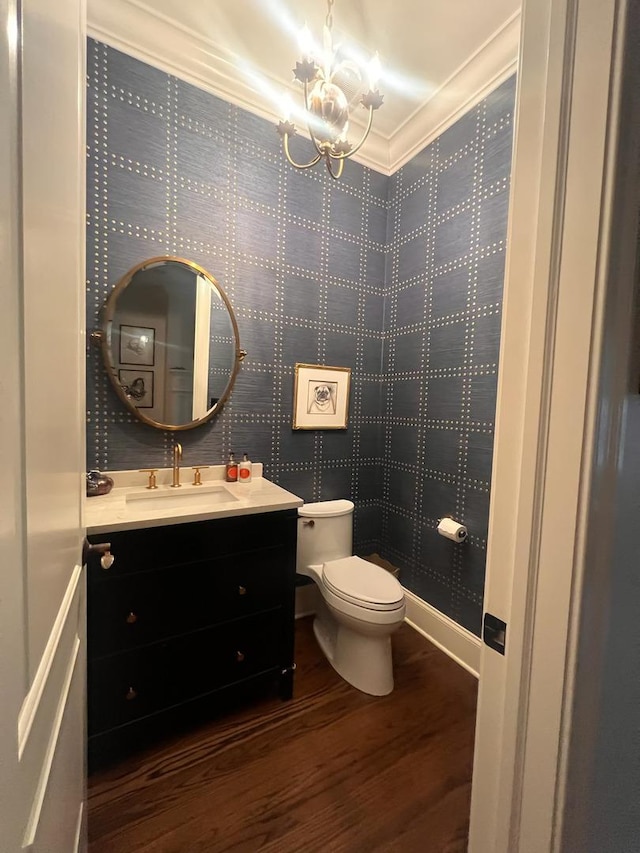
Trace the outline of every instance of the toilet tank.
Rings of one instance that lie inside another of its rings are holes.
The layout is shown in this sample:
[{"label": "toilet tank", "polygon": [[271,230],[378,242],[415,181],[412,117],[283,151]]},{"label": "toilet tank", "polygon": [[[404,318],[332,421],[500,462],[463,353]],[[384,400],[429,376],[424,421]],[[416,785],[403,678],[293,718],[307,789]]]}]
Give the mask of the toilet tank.
[{"label": "toilet tank", "polygon": [[306,566],[322,564],[328,561],[352,555],[353,529],[353,516],[354,504],[346,499],[305,504],[298,509],[297,566],[299,572]]}]

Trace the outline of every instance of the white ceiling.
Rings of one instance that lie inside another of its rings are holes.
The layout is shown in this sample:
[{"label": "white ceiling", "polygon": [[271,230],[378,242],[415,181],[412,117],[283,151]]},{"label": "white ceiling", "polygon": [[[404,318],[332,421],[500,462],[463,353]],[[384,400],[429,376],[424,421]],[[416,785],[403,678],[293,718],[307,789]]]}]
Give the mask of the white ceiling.
[{"label": "white ceiling", "polygon": [[[385,96],[384,106],[375,114],[374,130],[362,150],[361,161],[385,173],[392,172],[516,68],[520,0],[336,0],[333,9],[333,41],[354,44],[367,58],[377,49],[384,68],[379,87]],[[283,91],[288,87],[296,94],[291,72],[298,57],[297,32],[306,21],[313,34],[321,38],[327,8],[324,0],[155,0],[88,0],[89,34],[275,121]]]}]

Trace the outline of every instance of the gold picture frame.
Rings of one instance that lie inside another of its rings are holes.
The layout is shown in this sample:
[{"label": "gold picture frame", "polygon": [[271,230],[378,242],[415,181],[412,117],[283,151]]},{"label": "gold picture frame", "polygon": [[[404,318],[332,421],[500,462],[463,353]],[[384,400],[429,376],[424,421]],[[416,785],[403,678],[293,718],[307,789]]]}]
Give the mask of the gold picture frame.
[{"label": "gold picture frame", "polygon": [[348,424],[348,416],[351,368],[296,363],[294,373],[293,418],[292,429],[297,430],[346,429]]}]

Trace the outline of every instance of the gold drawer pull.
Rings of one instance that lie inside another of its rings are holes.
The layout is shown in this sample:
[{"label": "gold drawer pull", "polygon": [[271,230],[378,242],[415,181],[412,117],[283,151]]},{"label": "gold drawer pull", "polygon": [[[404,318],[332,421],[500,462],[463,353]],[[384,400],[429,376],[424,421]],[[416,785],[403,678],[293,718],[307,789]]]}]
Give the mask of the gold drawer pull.
[{"label": "gold drawer pull", "polygon": [[246,587],[245,587],[241,585],[238,588],[238,593],[241,597],[242,596],[246,595],[247,591]]},{"label": "gold drawer pull", "polygon": [[134,700],[137,696],[137,692],[135,691],[133,687],[130,687],[125,696],[125,699],[128,701]]},{"label": "gold drawer pull", "polygon": [[130,612],[126,618],[126,622],[129,624],[133,624],[137,622],[138,617],[137,616],[134,612]]},{"label": "gold drawer pull", "polygon": [[245,659],[245,655],[242,651],[237,651],[236,654],[236,661],[239,662],[243,662]]}]

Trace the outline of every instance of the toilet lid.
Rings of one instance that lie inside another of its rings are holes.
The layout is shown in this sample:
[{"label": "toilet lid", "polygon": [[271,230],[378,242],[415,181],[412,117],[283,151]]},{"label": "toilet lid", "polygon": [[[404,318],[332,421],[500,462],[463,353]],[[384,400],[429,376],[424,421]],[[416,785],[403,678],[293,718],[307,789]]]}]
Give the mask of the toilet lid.
[{"label": "toilet lid", "polygon": [[352,501],[341,499],[336,500],[317,502],[305,504],[298,508],[298,515],[301,517],[315,518],[328,517],[335,517],[350,514],[354,511],[354,505]]},{"label": "toilet lid", "polygon": [[403,602],[404,594],[399,582],[390,573],[378,566],[355,556],[326,562],[323,567],[323,580],[327,588],[344,600],[372,609],[381,610],[390,610],[399,607]]}]

